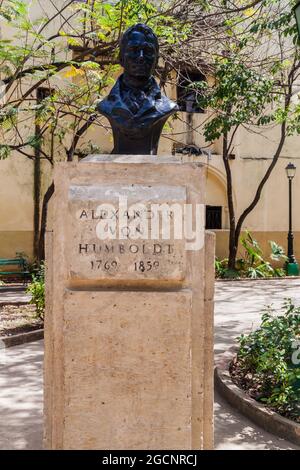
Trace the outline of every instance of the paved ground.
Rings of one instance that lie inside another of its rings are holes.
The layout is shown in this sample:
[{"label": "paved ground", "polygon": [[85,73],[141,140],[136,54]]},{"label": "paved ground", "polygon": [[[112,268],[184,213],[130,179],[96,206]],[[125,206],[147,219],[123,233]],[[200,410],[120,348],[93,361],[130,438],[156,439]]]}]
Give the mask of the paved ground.
[{"label": "paved ground", "polygon": [[2,288],[0,285],[0,307],[1,305],[10,304],[26,304],[30,299],[30,295],[26,294],[25,289],[21,287],[16,288],[12,288],[8,289],[7,287]]},{"label": "paved ground", "polygon": [[42,408],[43,404],[42,381],[43,347],[43,342],[40,341],[0,350],[0,449],[42,449]]},{"label": "paved ground", "polygon": [[[291,298],[296,304],[300,306],[300,279],[289,279],[287,280],[252,281],[231,282],[227,281],[216,283],[215,306],[215,354],[216,358],[235,343],[235,338],[243,332],[249,332],[260,324],[260,311],[266,305],[271,304],[276,308],[280,308],[285,298]],[[254,450],[273,449],[299,449],[298,447],[274,436],[265,432],[235,410],[216,393],[215,398],[215,449],[238,449],[243,450],[250,449]]]},{"label": "paved ground", "polygon": [[[0,449],[42,449],[42,373],[43,345],[41,341],[0,351]],[[218,282],[216,288],[215,329],[215,345],[216,355],[220,354],[233,344],[235,338],[243,331],[248,331],[259,323],[259,310],[266,304],[272,302],[276,306],[280,306],[284,297],[292,297],[300,306],[300,279],[283,281],[231,282]],[[234,449],[238,450],[255,449],[299,449],[294,445],[265,432],[231,408],[223,399],[216,394],[215,405],[215,441],[216,449]]]}]

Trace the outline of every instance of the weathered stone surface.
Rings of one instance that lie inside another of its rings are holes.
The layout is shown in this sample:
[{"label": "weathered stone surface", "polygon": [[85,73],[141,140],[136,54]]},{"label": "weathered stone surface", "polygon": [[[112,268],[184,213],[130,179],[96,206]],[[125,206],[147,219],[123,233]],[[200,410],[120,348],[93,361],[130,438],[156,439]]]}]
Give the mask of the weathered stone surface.
[{"label": "weathered stone surface", "polygon": [[[83,186],[75,185],[70,187],[68,196],[69,202],[68,221],[68,237],[70,241],[68,254],[70,278],[76,280],[105,280],[107,284],[117,279],[119,285],[122,280],[128,281],[135,280],[139,282],[145,280],[170,281],[183,281],[185,277],[186,261],[185,243],[183,239],[174,239],[174,225],[175,217],[183,215],[183,205],[186,201],[186,189],[180,186],[156,185],[107,185]],[[160,239],[147,240],[155,228]],[[162,221],[164,225],[166,233],[162,233]]]},{"label": "weathered stone surface", "polygon": [[[151,202],[202,205],[204,201],[204,171],[200,165],[147,156],[126,157],[116,156],[84,160],[79,164],[58,164],[55,170],[55,186],[53,242],[47,253],[50,260],[52,283],[47,293],[45,386],[46,390],[45,417],[45,447],[52,449],[202,449],[212,446],[212,403],[210,370],[212,354],[212,289],[207,287],[205,271],[207,263],[213,260],[212,243],[208,243],[210,256],[205,255],[204,220],[198,228],[199,241],[197,250],[188,250],[186,244],[172,235],[167,239],[149,240],[113,240],[114,250],[99,247],[102,243],[95,234],[96,225],[99,221],[92,216],[100,203],[114,203],[120,194],[126,195],[131,203],[144,203],[147,211]],[[141,261],[152,269],[135,271],[134,266]],[[153,254],[154,244],[160,244],[164,252]],[[138,253],[131,253],[129,245],[134,243],[139,249]],[[116,272],[109,272],[113,261],[118,262]],[[168,245],[174,245],[174,252],[169,252]],[[154,260],[161,263],[154,269]],[[143,259],[136,257],[142,252]],[[211,269],[208,278],[211,283]]]},{"label": "weathered stone surface", "polygon": [[176,448],[189,449],[191,445],[191,424],[190,413],[192,397],[191,383],[192,363],[190,354],[191,344],[191,308],[192,296],[190,291],[153,293],[147,292],[118,292],[82,292],[67,290],[64,297],[64,308],[65,328],[68,332],[64,344],[65,393],[64,404],[64,448],[71,449],[81,448],[138,449],[161,449]]},{"label": "weathered stone surface", "polygon": [[106,163],[104,162],[113,163],[117,163],[134,164],[139,163],[155,165],[164,163],[169,164],[181,164],[182,157],[175,156],[165,156],[155,157],[147,155],[133,155],[129,157],[126,155],[113,155],[109,154],[105,155],[99,155],[95,154],[86,157],[79,162],[82,163]]},{"label": "weathered stone surface", "polygon": [[213,405],[214,389],[214,357],[213,353],[214,345],[214,294],[215,274],[214,270],[215,250],[215,234],[211,232],[206,232],[205,237],[205,332],[203,349],[204,347],[204,394],[203,405],[204,409],[203,430],[203,447],[206,449],[213,449],[214,445]]}]

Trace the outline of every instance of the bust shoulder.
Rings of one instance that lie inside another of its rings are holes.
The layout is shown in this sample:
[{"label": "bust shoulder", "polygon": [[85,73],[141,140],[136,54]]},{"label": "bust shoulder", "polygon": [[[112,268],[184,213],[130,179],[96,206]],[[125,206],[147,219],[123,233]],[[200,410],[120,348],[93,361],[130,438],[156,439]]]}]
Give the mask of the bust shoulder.
[{"label": "bust shoulder", "polygon": [[[154,120],[173,114],[179,110],[178,105],[167,97],[166,95],[162,94],[158,85],[152,76],[151,82],[147,88],[143,90],[144,94],[144,101],[137,113],[135,115],[136,124],[138,127],[138,121],[143,120],[142,116],[152,114]],[[130,105],[128,95],[129,88],[124,85],[123,80],[123,74],[117,80],[114,86],[107,97],[102,100],[98,105],[97,108],[99,112],[107,117],[111,120],[119,116],[125,117],[127,113],[132,116],[133,114],[130,110]]]},{"label": "bust shoulder", "polygon": [[108,116],[113,112],[113,108],[115,107],[118,102],[121,102],[120,85],[119,81],[121,77],[119,77],[108,95],[103,100],[99,102],[97,106],[97,110],[102,114],[106,116]]},{"label": "bust shoulder", "polygon": [[165,95],[161,93],[160,99],[155,100],[157,110],[164,114],[171,114],[176,112],[179,111],[179,107],[176,102],[175,102],[170,99]]}]

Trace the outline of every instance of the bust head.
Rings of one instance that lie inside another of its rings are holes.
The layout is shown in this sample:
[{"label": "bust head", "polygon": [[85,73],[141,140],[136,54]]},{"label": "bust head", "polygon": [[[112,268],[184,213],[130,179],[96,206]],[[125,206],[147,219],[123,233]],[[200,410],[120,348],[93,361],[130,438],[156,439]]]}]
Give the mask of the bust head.
[{"label": "bust head", "polygon": [[107,97],[96,106],[100,113],[108,118],[112,128],[114,139],[114,145],[113,154],[156,154],[160,135],[164,124],[168,118],[178,110],[178,106],[161,93],[160,89],[153,76],[158,61],[159,51],[158,40],[152,29],[145,25],[139,23],[129,28],[123,35],[120,42],[120,62],[124,69],[124,73],[119,78]]},{"label": "bust head", "polygon": [[157,38],[151,28],[143,24],[137,24],[129,28],[123,35],[120,44],[120,62],[124,69],[124,73],[129,79],[142,80],[144,81],[149,79],[153,74],[158,61],[158,57],[159,47]]}]

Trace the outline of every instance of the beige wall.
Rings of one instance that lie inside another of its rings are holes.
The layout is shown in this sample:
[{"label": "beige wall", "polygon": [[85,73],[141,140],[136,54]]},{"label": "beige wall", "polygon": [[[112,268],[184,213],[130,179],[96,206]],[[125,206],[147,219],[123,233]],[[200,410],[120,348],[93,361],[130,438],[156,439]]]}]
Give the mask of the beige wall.
[{"label": "beige wall", "polygon": [[[13,256],[16,251],[23,251],[32,257],[33,223],[33,162],[17,153],[13,153],[9,159],[0,163],[0,257]],[[297,203],[300,199],[300,155],[299,150],[300,136],[288,138],[279,161],[264,189],[260,202],[246,220],[244,228],[256,233],[263,237],[285,244],[285,236],[288,226],[288,186],[284,168],[291,159],[298,167],[294,181],[294,219],[295,245],[300,256],[298,248],[300,235],[300,208]],[[230,161],[232,172],[236,213],[237,218],[252,200],[258,184],[270,163],[279,138],[278,127],[269,127],[262,136],[253,128],[251,133],[242,128],[236,135],[234,149],[235,159]],[[226,182],[221,154],[222,144],[221,138],[210,147],[211,156],[193,157],[207,166],[207,183],[206,204],[222,206],[222,230],[229,229],[228,209],[226,191]],[[192,122],[193,131],[187,135],[186,113],[178,113],[178,119],[170,119],[161,139],[158,155],[171,154],[174,143],[185,143],[188,138],[195,144],[208,150],[203,135],[203,124],[209,117],[209,112],[201,114],[194,114]],[[109,153],[114,145],[108,123],[104,118],[106,128],[91,127],[85,138],[86,143],[91,140],[98,144],[102,153]],[[48,162],[42,162],[42,193],[46,190],[52,179],[52,168]],[[217,254],[223,258],[226,254],[225,231],[217,234]],[[168,86],[166,91],[170,98],[176,99],[176,88]],[[47,0],[43,0],[40,5],[47,10]],[[2,28],[1,34],[4,38],[9,33]],[[32,17],[37,18],[39,13],[35,10]]]},{"label": "beige wall", "polygon": [[[293,227],[295,231],[300,231],[300,159],[283,157],[279,159],[278,163],[266,184],[263,190],[261,198],[255,209],[247,218],[243,227],[249,230],[277,232],[287,230],[288,226],[288,182],[285,171],[286,166],[290,160],[298,167],[293,183],[293,199],[294,203],[293,212]],[[246,159],[238,158],[230,161],[232,172],[236,218],[238,218],[252,200],[258,185],[266,171],[272,160]],[[223,205],[226,215],[227,213],[226,188],[222,166],[222,156],[213,154],[211,160],[208,164],[208,189],[206,197],[207,204],[214,204],[217,199],[222,200],[221,194],[223,191]],[[229,228],[228,223],[228,215],[223,220],[223,228]],[[212,177],[214,180],[213,185],[211,181]],[[214,178],[215,174],[219,178]],[[298,139],[300,145],[300,136]]]},{"label": "beige wall", "polygon": [[[23,251],[32,256],[33,206],[33,162],[23,157],[15,154],[5,161],[0,161],[1,180],[0,191],[0,257],[13,256],[16,251]],[[256,208],[247,218],[243,227],[253,232],[267,232],[267,237],[285,245],[285,236],[288,226],[288,185],[285,173],[285,167],[291,159],[299,168],[294,179],[294,218],[295,246],[300,245],[300,208],[298,204],[300,200],[300,166],[297,159],[283,157],[279,161],[264,190],[260,201]],[[271,160],[262,160],[255,156],[251,158],[238,157],[230,162],[233,177],[234,199],[237,217],[239,216],[252,199],[258,184]],[[226,193],[226,182],[223,167],[222,157],[218,154],[212,154],[211,158],[202,156],[192,158],[203,162],[207,167],[207,183],[206,204],[213,205],[219,205],[223,207],[222,229],[229,229],[228,211]],[[52,177],[52,168],[48,162],[44,162],[42,166],[43,182],[43,192],[48,186]],[[217,255],[226,257],[226,244],[222,241],[222,237],[217,234]],[[162,153],[170,153],[172,143],[163,138],[161,143]],[[105,153],[107,146],[103,144],[105,140],[102,135],[93,135]],[[106,141],[112,146],[111,134],[107,132]],[[94,128],[88,137],[92,134],[97,132]],[[296,138],[300,141],[300,137]]]},{"label": "beige wall", "polygon": [[[14,257],[17,252],[22,252],[32,259],[33,253],[33,161],[28,158],[24,157],[17,152],[12,152],[9,158],[5,160],[0,160],[0,258],[9,257]],[[50,16],[57,12],[56,8],[66,3],[66,0],[56,0],[55,5],[46,0],[40,0],[38,4],[25,0],[25,3],[30,4],[30,20],[35,21],[38,28],[38,18]],[[52,180],[52,170],[49,162],[42,162],[41,168],[43,177],[42,186],[42,193],[46,190],[49,184]],[[11,39],[16,32],[11,29],[3,21],[0,25],[0,37],[3,39]],[[29,125],[27,118],[19,128],[20,133],[25,136],[32,135],[33,122]],[[45,36],[53,34],[54,30],[59,28],[59,19],[56,19],[51,25],[52,30],[48,27],[43,30]],[[26,149],[28,154],[33,154],[33,149]],[[35,94],[31,96],[35,101]],[[58,41],[63,42],[62,37]]]},{"label": "beige wall", "polygon": [[25,157],[15,155],[7,160],[0,160],[0,173],[1,177],[0,190],[0,257],[14,257],[17,252],[25,252],[28,256],[32,257],[33,230],[33,163]]}]

